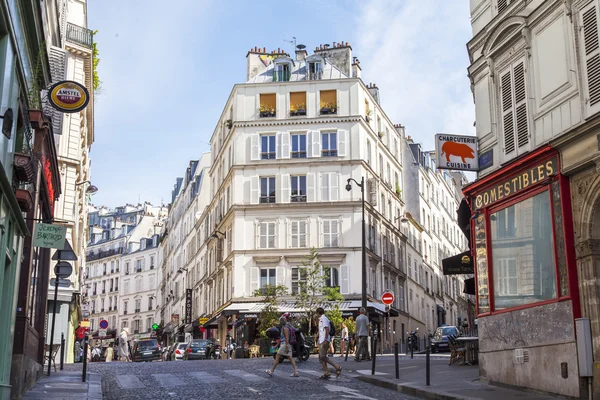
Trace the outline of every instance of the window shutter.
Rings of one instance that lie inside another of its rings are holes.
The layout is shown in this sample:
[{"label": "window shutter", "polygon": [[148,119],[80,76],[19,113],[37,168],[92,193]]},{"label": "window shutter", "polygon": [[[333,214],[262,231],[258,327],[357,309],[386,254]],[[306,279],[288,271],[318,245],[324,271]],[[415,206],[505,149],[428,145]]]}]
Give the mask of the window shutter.
[{"label": "window shutter", "polygon": [[312,132],[310,131],[309,130],[306,134],[306,143],[307,157],[310,158],[312,157]]},{"label": "window shutter", "polygon": [[283,267],[277,267],[276,270],[276,285],[285,285],[285,268]]},{"label": "window shutter", "polygon": [[587,89],[587,96],[586,101],[588,117],[600,110],[600,50],[598,32],[598,17],[596,3],[594,2],[582,10],[583,41],[585,60],[585,69]]},{"label": "window shutter", "polygon": [[281,158],[285,159],[289,159],[290,157],[290,133],[288,132],[282,132],[281,135]]},{"label": "window shutter", "polygon": [[321,135],[319,131],[313,131],[312,134],[312,157],[320,157],[321,155]]},{"label": "window shutter", "polygon": [[277,237],[276,236],[276,226],[275,222],[270,222],[266,224],[268,225],[267,226],[268,232],[267,230],[268,240],[268,248],[273,248],[277,247],[276,244]]},{"label": "window shutter", "polygon": [[298,221],[298,233],[299,237],[298,244],[299,247],[307,247],[307,222],[305,221]]},{"label": "window shutter", "polygon": [[337,133],[338,143],[338,148],[337,146],[338,152],[338,156],[344,157],[346,156],[346,152],[347,140],[348,132],[347,130],[339,129]]},{"label": "window shutter", "polygon": [[259,202],[259,177],[257,176],[252,176],[251,178],[250,201],[251,204],[258,204]]},{"label": "window shutter", "polygon": [[349,289],[349,276],[348,265],[341,265],[340,268],[341,279],[340,290],[341,294],[349,294],[350,290]]},{"label": "window shutter", "polygon": [[505,155],[510,155],[512,156],[515,150],[514,129],[514,121],[512,97],[511,72],[509,71],[500,77],[501,85],[501,96],[503,120],[504,140],[504,151]]},{"label": "window shutter", "polygon": [[330,244],[334,247],[339,247],[340,245],[340,231],[339,226],[340,222],[337,220],[332,220],[331,223],[332,243]]},{"label": "window shutter", "polygon": [[316,200],[315,185],[315,174],[313,173],[309,173],[306,175],[307,187],[307,202],[315,202]]},{"label": "window shutter", "polygon": [[259,246],[259,248],[263,248],[263,249],[267,247],[267,223],[265,222],[261,222],[258,226]]},{"label": "window shutter", "polygon": [[258,289],[258,285],[259,269],[258,267],[250,267],[250,295],[251,295]]},{"label": "window shutter", "polygon": [[329,181],[330,191],[329,189],[330,197],[330,201],[338,201],[339,199],[339,173],[335,172],[333,172],[328,174],[329,176]]},{"label": "window shutter", "polygon": [[281,203],[283,198],[282,187],[282,176],[278,174],[275,178],[276,186],[275,195],[276,193],[276,203]]},{"label": "window shutter", "polygon": [[291,247],[294,247],[292,248],[298,247],[299,221],[290,221],[291,233]]},{"label": "window shutter", "polygon": [[260,155],[259,148],[260,138],[258,134],[252,134],[251,137],[251,160],[254,161],[260,160]]},{"label": "window shutter", "polygon": [[320,200],[323,201],[328,201],[330,200],[329,191],[329,173],[322,173],[320,174],[321,186],[321,196]]},{"label": "window shutter", "polygon": [[280,198],[278,202],[285,203],[289,203],[291,199],[290,179],[290,175],[288,174],[281,174],[280,177],[281,194]]},{"label": "window shutter", "polygon": [[527,112],[527,106],[526,85],[524,63],[521,62],[515,66],[513,70],[514,77],[516,121],[517,143],[518,147],[521,148],[529,143],[528,121]]},{"label": "window shutter", "polygon": [[281,159],[282,157],[282,140],[281,138],[282,134],[281,132],[277,132],[276,135],[276,159]]},{"label": "window shutter", "polygon": [[325,221],[321,220],[319,220],[319,247],[325,247],[324,238],[324,231]]},{"label": "window shutter", "polygon": [[322,222],[323,234],[323,239],[324,239],[323,243],[323,247],[330,247],[332,246],[331,241],[331,222],[330,220],[326,220]]},{"label": "window shutter", "polygon": [[502,13],[507,7],[508,5],[508,0],[497,0],[498,6],[498,14]]}]

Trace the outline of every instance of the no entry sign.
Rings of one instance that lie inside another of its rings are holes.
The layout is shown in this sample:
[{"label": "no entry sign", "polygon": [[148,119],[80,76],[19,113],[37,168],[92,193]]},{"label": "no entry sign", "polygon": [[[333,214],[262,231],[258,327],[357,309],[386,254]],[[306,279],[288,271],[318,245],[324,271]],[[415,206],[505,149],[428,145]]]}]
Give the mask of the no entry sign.
[{"label": "no entry sign", "polygon": [[394,301],[395,298],[393,293],[391,292],[386,292],[382,295],[381,299],[383,303],[387,305],[391,305]]}]

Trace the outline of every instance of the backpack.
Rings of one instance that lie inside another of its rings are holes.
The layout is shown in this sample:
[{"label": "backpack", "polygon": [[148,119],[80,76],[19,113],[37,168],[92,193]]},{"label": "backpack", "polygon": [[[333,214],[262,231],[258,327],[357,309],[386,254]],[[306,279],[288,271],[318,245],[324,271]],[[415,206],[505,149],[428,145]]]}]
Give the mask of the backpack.
[{"label": "backpack", "polygon": [[336,332],[335,330],[335,326],[330,320],[330,328],[329,332],[330,336],[335,336]]},{"label": "backpack", "polygon": [[289,334],[289,344],[292,345],[296,344],[296,333],[294,328],[289,323],[285,326],[288,328]]}]

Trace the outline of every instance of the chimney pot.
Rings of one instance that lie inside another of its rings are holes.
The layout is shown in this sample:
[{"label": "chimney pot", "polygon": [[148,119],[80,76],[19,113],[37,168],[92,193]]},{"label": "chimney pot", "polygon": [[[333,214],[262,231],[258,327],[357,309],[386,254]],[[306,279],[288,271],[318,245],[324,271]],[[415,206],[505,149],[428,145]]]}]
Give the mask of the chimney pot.
[{"label": "chimney pot", "polygon": [[278,48],[277,53],[280,53],[281,52],[280,48]]},{"label": "chimney pot", "polygon": [[333,42],[333,47],[337,47],[337,42]]},{"label": "chimney pot", "polygon": [[347,41],[345,44],[348,48],[349,44]]},{"label": "chimney pot", "polygon": [[263,53],[266,53],[266,47],[263,47]]}]

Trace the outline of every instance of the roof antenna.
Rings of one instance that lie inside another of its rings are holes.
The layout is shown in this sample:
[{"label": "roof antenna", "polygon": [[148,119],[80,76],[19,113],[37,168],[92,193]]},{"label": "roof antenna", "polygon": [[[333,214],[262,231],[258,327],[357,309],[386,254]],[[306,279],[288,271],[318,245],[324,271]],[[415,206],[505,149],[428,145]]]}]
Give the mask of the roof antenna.
[{"label": "roof antenna", "polygon": [[284,38],[284,41],[289,43],[293,43],[294,47],[294,52],[296,49],[296,45],[297,47],[296,41],[296,37],[292,37],[293,40],[288,40]]}]

